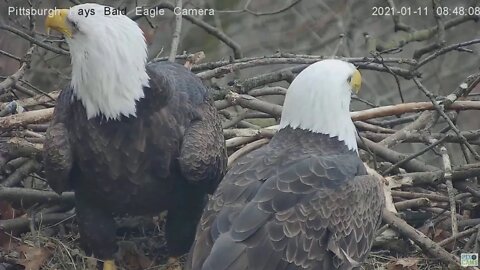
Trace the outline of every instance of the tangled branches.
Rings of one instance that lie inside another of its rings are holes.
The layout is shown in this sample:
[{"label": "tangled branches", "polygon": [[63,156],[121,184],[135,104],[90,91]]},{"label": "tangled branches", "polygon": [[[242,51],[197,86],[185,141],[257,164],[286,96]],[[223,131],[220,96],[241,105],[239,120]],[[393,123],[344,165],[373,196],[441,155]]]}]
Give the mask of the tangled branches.
[{"label": "tangled branches", "polygon": [[[377,76],[394,76],[396,85],[388,87],[395,90],[384,89],[400,94],[402,102],[397,104],[382,104],[373,96],[353,97],[353,104],[364,107],[350,112],[358,131],[359,154],[375,175],[384,182],[388,208],[383,213],[384,225],[375,247],[389,250],[388,256],[409,253],[392,248],[392,243],[410,247],[409,239],[413,241],[417,250],[444,263],[459,266],[459,252],[479,252],[480,204],[480,187],[478,180],[480,173],[480,130],[471,125],[459,125],[473,111],[477,116],[480,109],[480,100],[476,99],[480,76],[479,70],[472,70],[456,83],[456,87],[441,95],[437,89],[430,89],[423,75],[439,59],[453,52],[471,53],[475,45],[480,43],[478,38],[447,44],[445,37],[456,25],[479,20],[478,16],[461,16],[448,20],[435,17],[436,25],[416,30],[397,16],[393,16],[395,31],[406,33],[403,38],[384,43],[369,33],[364,35],[370,52],[358,57],[335,57],[353,63],[361,70],[373,73]],[[18,70],[0,81],[0,205],[6,202],[8,210],[20,213],[5,219],[5,212],[0,206],[0,231],[9,234],[36,230],[40,225],[57,224],[73,217],[73,193],[54,194],[43,180],[41,153],[46,129],[53,112],[54,101],[58,96],[58,90],[45,93],[25,80],[32,64],[32,55],[40,49],[59,54],[68,54],[68,51],[10,26],[0,25],[0,29],[17,35],[31,42],[31,46],[22,57],[0,51],[0,53],[19,62]],[[281,116],[283,99],[290,84],[297,74],[310,64],[331,57],[324,55],[311,55],[280,52],[266,56],[244,57],[241,46],[221,30],[195,17],[182,17],[203,29],[232,49],[233,59],[199,63],[204,54],[176,54],[180,40],[182,16],[176,16],[176,25],[169,60],[187,61],[186,65],[209,86],[217,109],[223,118],[224,133],[229,154],[229,166],[242,156],[266,144],[275,133]],[[398,57],[397,52],[408,46],[433,39],[433,43],[415,49],[411,57]],[[255,12],[247,5],[240,11],[257,16],[275,14],[297,5],[300,1],[294,1],[289,5],[275,12]],[[404,102],[405,86],[413,85],[418,98]],[[175,5],[164,3],[155,7],[173,10]],[[128,13],[131,18],[137,20],[142,17]],[[250,76],[252,69],[262,71]],[[387,4],[394,6],[394,1],[388,0]],[[151,61],[166,61],[165,57]]]}]

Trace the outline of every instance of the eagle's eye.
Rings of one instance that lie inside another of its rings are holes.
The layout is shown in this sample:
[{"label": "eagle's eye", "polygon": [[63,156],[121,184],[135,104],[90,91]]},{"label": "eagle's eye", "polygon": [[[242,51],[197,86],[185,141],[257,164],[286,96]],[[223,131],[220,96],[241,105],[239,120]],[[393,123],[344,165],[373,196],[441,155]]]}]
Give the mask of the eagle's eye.
[{"label": "eagle's eye", "polygon": [[78,23],[67,18],[68,23],[70,24],[72,28],[74,33],[78,31],[79,29],[77,24]]},{"label": "eagle's eye", "polygon": [[350,85],[352,78],[352,76],[354,75],[350,75],[347,79],[347,81]]}]

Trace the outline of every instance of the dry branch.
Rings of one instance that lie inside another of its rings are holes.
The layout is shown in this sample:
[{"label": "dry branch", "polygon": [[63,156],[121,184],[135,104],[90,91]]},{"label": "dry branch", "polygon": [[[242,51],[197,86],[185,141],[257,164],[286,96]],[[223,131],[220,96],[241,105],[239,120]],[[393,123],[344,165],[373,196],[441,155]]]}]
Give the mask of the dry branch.
[{"label": "dry branch", "polygon": [[0,118],[0,131],[4,132],[9,129],[15,128],[23,125],[40,123],[49,121],[53,113],[54,108],[47,108],[49,109],[44,109],[32,111],[25,112],[20,114],[13,115],[6,117]]},{"label": "dry branch", "polygon": [[395,230],[401,234],[412,240],[425,252],[443,261],[448,264],[452,264],[457,267],[461,267],[459,258],[452,254],[448,252],[439,245],[430,239],[422,233],[411,226],[403,220],[394,214],[387,210],[384,210],[382,215],[384,222],[388,224]]},{"label": "dry branch", "polygon": [[16,83],[20,78],[24,76],[25,72],[28,68],[30,64],[31,58],[32,55],[36,47],[37,46],[32,46],[27,52],[25,56],[22,64],[20,68],[12,75],[7,77],[4,81],[0,82],[0,94],[2,94]]}]

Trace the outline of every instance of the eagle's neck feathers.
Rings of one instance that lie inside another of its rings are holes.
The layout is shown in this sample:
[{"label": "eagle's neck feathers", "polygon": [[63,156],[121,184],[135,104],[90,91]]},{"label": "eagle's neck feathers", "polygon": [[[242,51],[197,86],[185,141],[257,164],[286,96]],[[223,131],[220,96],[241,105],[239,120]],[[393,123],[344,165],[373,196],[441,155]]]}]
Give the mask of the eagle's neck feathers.
[{"label": "eagle's neck feathers", "polygon": [[[349,149],[357,151],[356,134],[356,129],[351,119],[349,110],[351,97],[351,89],[347,81],[348,75],[345,75],[345,79],[337,79],[343,73],[347,74],[348,72],[342,72],[343,65],[337,67],[333,66],[330,70],[315,70],[316,67],[313,65],[299,74],[289,87],[283,108],[282,116],[280,124],[280,128],[290,127],[302,129],[335,137],[344,142]],[[323,73],[323,77],[320,81],[318,76]],[[331,66],[339,63],[333,62]]]},{"label": "eagle's neck feathers", "polygon": [[[148,86],[149,80],[146,70],[147,48],[143,33],[136,23],[124,16],[100,16],[92,16],[91,20],[83,20],[78,33],[72,38],[66,38],[70,48],[72,63],[72,78],[71,85],[75,95],[82,103],[85,108],[88,119],[98,116],[102,116],[107,120],[115,120],[120,119],[122,115],[127,117],[136,116],[136,104],[138,100],[144,97],[143,87]],[[88,35],[82,33],[82,29],[95,28],[95,31],[88,31]]]}]

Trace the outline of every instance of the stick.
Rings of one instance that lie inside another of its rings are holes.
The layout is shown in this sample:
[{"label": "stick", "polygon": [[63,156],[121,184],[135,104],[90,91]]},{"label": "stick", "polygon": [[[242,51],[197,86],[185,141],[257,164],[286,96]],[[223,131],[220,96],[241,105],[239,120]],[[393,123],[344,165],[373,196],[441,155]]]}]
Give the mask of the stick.
[{"label": "stick", "polygon": [[[172,39],[171,46],[170,54],[168,60],[168,61],[173,62],[175,61],[176,56],[180,40],[181,35],[182,23],[182,12],[177,12],[175,15],[175,28]],[[182,0],[176,0],[176,8],[180,10],[182,9]]]},{"label": "stick", "polygon": [[[394,163],[396,163],[408,158],[408,156],[404,154],[398,152],[387,148],[371,141],[365,138],[361,140],[357,140],[358,146],[365,149],[367,148],[374,152],[375,154],[388,161]],[[429,165],[415,159],[411,159],[399,165],[409,171],[421,172],[425,172],[438,171],[439,168]]]},{"label": "stick", "polygon": [[395,208],[399,211],[407,209],[414,209],[426,206],[430,206],[430,200],[426,198],[414,198],[416,199],[412,199],[399,202],[395,203]]},{"label": "stick", "polygon": [[229,156],[228,160],[228,164],[227,167],[230,168],[235,161],[242,156],[254,150],[255,150],[268,143],[270,140],[266,138],[264,138],[253,142],[246,145]]},{"label": "stick", "polygon": [[23,179],[31,173],[36,171],[40,169],[42,165],[38,162],[34,160],[29,160],[21,166],[7,178],[1,182],[1,185],[6,187],[10,187],[15,185],[22,181]]},{"label": "stick", "polygon": [[447,189],[450,206],[451,220],[452,235],[455,236],[458,234],[458,226],[456,216],[456,211],[455,192],[452,181],[452,171],[450,159],[448,152],[445,146],[442,146],[440,149],[442,156],[444,168],[444,178],[446,182]]},{"label": "stick", "polygon": [[[353,112],[351,114],[352,120],[356,121],[389,116],[401,115],[406,113],[410,113],[428,110],[435,110],[434,105],[430,102],[415,102],[411,103],[406,103],[394,105],[390,105]],[[454,110],[480,110],[480,102],[476,101],[458,101],[454,103],[449,107],[445,109]]]},{"label": "stick", "polygon": [[[13,231],[18,232],[27,231],[32,221],[32,217],[22,217],[18,218],[5,220],[0,220],[0,230],[5,231]],[[33,221],[35,225],[39,226],[40,224],[42,225],[55,224],[71,218],[75,215],[74,214],[58,213],[53,213],[49,214],[41,215],[43,214],[38,214],[33,217]]]},{"label": "stick", "polygon": [[0,94],[2,94],[11,87],[24,75],[26,70],[30,67],[31,56],[36,47],[34,44],[27,52],[24,58],[23,62],[21,66],[14,74],[7,77],[4,81],[0,82]]},{"label": "stick", "polygon": [[53,114],[54,108],[47,108],[49,109],[44,109],[32,111],[24,112],[19,114],[13,115],[6,117],[0,118],[0,131],[3,132],[13,128],[28,124],[33,124],[38,123],[45,122],[50,120]]},{"label": "stick", "polygon": [[[186,15],[182,17],[205,30],[208,33],[216,37],[221,41],[232,49],[234,53],[234,57],[238,59],[238,58],[242,58],[242,53],[240,45],[220,30],[201,20],[193,16],[189,15]],[[150,7],[149,9],[157,9],[165,8],[174,11],[176,7],[169,3],[163,3]],[[136,15],[134,10],[126,15],[133,20],[137,20],[144,15]]]},{"label": "stick", "polygon": [[43,191],[34,189],[13,187],[0,187],[0,200],[6,200],[10,202],[26,204],[41,203],[58,203],[63,202],[70,203],[74,203],[74,192],[65,192],[60,195],[54,192],[50,191]]},{"label": "stick", "polygon": [[439,259],[449,264],[453,264],[458,267],[461,267],[459,258],[452,254],[448,252],[439,245],[430,239],[421,232],[412,227],[403,220],[398,217],[390,211],[384,209],[382,216],[384,222],[388,224],[395,230],[399,233],[412,240],[426,253],[430,254],[434,257]]}]

